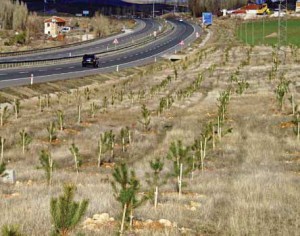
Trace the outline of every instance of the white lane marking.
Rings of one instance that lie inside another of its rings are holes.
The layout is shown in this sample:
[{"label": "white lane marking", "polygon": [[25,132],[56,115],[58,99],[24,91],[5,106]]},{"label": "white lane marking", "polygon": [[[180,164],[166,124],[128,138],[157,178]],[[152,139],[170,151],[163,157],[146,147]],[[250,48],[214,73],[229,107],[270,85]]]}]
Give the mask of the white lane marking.
[{"label": "white lane marking", "polygon": [[0,76],[4,76],[8,74],[0,74]]},{"label": "white lane marking", "polygon": [[18,72],[21,74],[30,73],[28,72]]},{"label": "white lane marking", "polygon": [[37,71],[42,72],[48,71],[44,69],[42,69]]},{"label": "white lane marking", "polygon": [[72,67],[68,67],[71,69],[76,68],[74,66],[70,66]]},{"label": "white lane marking", "polygon": [[55,70],[61,70],[63,68],[55,68]]}]

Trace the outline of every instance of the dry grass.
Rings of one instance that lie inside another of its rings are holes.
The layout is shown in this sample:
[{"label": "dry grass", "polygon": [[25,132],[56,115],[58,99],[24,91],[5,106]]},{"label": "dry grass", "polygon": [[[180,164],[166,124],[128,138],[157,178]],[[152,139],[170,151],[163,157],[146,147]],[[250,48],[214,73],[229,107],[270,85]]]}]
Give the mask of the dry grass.
[{"label": "dry grass", "polygon": [[[180,139],[187,145],[191,145],[196,137],[200,135],[207,121],[216,120],[219,92],[232,85],[229,79],[243,60],[247,58],[247,49],[241,46],[226,45],[229,49],[229,60],[224,65],[223,44],[227,34],[213,34],[214,38],[201,55],[206,58],[205,63],[197,60],[200,55],[195,52],[189,56],[187,70],[181,69],[181,64],[177,63],[178,79],[170,82],[156,94],[150,94],[151,89],[169,76],[175,77],[172,66],[163,62],[163,68],[152,73],[153,68],[133,69],[124,72],[120,81],[119,74],[101,75],[84,80],[77,80],[52,83],[31,88],[5,89],[3,93],[28,98],[22,101],[21,117],[17,120],[10,116],[8,123],[0,130],[0,135],[8,139],[5,149],[5,160],[9,160],[8,168],[16,170],[19,183],[15,185],[0,185],[0,206],[4,215],[0,220],[0,225],[8,223],[18,223],[27,235],[45,235],[51,228],[49,209],[49,197],[59,194],[63,182],[75,182],[78,187],[77,199],[88,198],[90,202],[87,214],[90,218],[93,214],[105,212],[116,218],[120,217],[120,204],[115,201],[110,183],[111,179],[111,169],[102,166],[100,170],[96,168],[97,158],[96,150],[99,133],[112,129],[116,135],[117,141],[114,161],[125,161],[135,169],[143,184],[143,191],[146,190],[144,175],[149,169],[148,161],[156,157],[164,158],[165,164],[163,175],[168,175],[173,165],[165,159],[171,142]],[[135,211],[136,219],[144,220],[149,219],[157,220],[163,218],[177,223],[178,228],[154,229],[145,229],[134,233],[138,235],[180,235],[182,227],[191,229],[184,235],[298,235],[300,219],[299,194],[299,161],[300,145],[296,140],[291,128],[281,128],[281,123],[289,121],[292,117],[289,113],[290,105],[286,101],[284,113],[279,111],[274,92],[277,82],[268,80],[268,74],[272,65],[271,48],[252,48],[250,64],[241,68],[239,79],[246,79],[251,87],[242,95],[232,94],[229,106],[227,126],[233,128],[233,132],[224,136],[217,144],[215,150],[208,149],[204,174],[197,170],[194,174],[194,179],[184,178],[188,186],[183,189],[184,193],[180,200],[175,192],[176,180],[172,179],[160,189],[159,204],[157,211],[149,202],[143,205]],[[43,148],[49,148],[59,167],[54,174],[54,182],[51,188],[46,187],[43,172],[35,168],[38,164],[38,153]],[[66,115],[65,131],[58,131],[58,141],[50,144],[46,141],[47,137],[46,127],[50,120],[56,120],[55,111],[62,108]],[[111,93],[124,90],[124,102],[116,100],[114,105],[109,105],[106,114],[101,108],[94,118],[89,117],[89,106],[92,101],[102,107],[104,95],[111,101]],[[59,106],[56,96],[52,94],[51,106],[40,113],[35,96],[40,92],[44,92],[51,88],[51,92],[64,92]],[[176,92],[189,86],[199,73],[203,73],[204,79],[199,90],[190,96],[180,100],[176,98]],[[85,85],[92,91],[89,102],[84,97],[83,89],[79,89],[83,105],[82,124],[76,124],[76,88]],[[34,138],[27,154],[23,156],[17,143],[18,133],[24,127]],[[84,164],[78,177],[74,171],[72,156],[68,149],[72,142],[76,143],[84,159]],[[280,72],[285,71],[287,78],[298,83],[299,79],[299,65],[289,56],[290,63],[279,67]],[[127,147],[127,153],[122,153],[120,142],[120,129],[129,126],[133,135],[133,143]],[[145,104],[152,112],[150,130],[144,131],[139,121],[141,104]],[[175,101],[171,108],[164,111],[160,116],[155,115],[160,99],[167,94],[173,94]],[[119,229],[105,225],[100,232],[83,231],[88,235],[113,235]],[[188,207],[192,202],[197,202],[198,206],[194,212]],[[131,90],[134,95],[133,104],[128,96]],[[145,90],[145,97],[138,98],[140,91]],[[260,66],[260,57],[264,57],[265,66]],[[216,69],[211,73],[208,68],[216,64]],[[296,100],[299,104],[300,97],[295,93]],[[109,160],[108,152],[104,159]],[[11,196],[12,192],[20,195]]]}]

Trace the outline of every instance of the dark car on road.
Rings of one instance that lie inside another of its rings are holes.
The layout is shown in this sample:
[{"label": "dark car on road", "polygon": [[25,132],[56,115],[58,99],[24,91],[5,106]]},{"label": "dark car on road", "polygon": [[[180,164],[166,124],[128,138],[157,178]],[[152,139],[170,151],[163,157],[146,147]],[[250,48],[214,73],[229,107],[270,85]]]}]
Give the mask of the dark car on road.
[{"label": "dark car on road", "polygon": [[86,66],[90,65],[96,68],[97,67],[99,67],[99,58],[94,54],[86,54],[83,56],[82,63],[82,67],[86,67]]}]

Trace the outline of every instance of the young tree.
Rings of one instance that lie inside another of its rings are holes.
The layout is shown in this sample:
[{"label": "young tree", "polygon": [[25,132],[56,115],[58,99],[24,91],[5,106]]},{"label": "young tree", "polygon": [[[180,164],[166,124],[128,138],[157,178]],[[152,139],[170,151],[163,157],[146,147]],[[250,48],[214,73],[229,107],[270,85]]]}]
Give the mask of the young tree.
[{"label": "young tree", "polygon": [[1,235],[4,236],[23,236],[23,235],[20,231],[18,226],[16,225],[3,225],[1,229]]},{"label": "young tree", "polygon": [[151,120],[150,115],[150,111],[147,109],[145,104],[143,104],[141,108],[141,110],[142,118],[140,122],[142,123],[145,131],[149,130],[149,128]]},{"label": "young tree", "polygon": [[158,192],[158,188],[163,184],[166,182],[166,181],[162,179],[161,175],[164,165],[163,161],[160,160],[160,158],[156,158],[155,160],[151,160],[149,163],[152,171],[151,173],[146,173],[146,181],[150,188],[148,194],[149,199],[154,200],[154,205],[156,209],[157,206]]},{"label": "young tree", "polygon": [[76,227],[83,217],[88,207],[89,201],[85,199],[83,201],[79,202],[74,201],[74,197],[76,189],[75,185],[70,184],[66,184],[63,188],[63,194],[57,198],[52,198],[50,202],[50,209],[52,221],[54,228],[52,231],[52,236],[68,236],[70,232]]},{"label": "young tree", "polygon": [[0,177],[3,177],[4,175],[4,173],[6,169],[6,163],[2,162],[0,164]]},{"label": "young tree", "polygon": [[75,169],[78,175],[79,171],[80,166],[81,168],[82,162],[81,156],[80,156],[78,147],[73,143],[72,143],[70,148],[69,149],[74,158],[75,168]]},{"label": "young tree", "polygon": [[40,153],[39,161],[41,166],[37,167],[40,169],[43,169],[45,171],[45,175],[47,180],[47,184],[50,185],[52,184],[52,181],[53,171],[56,165],[55,161],[53,161],[52,157],[49,151],[45,150],[42,150]]},{"label": "young tree", "polygon": [[122,210],[125,209],[124,214],[125,214],[125,218],[127,222],[131,220],[132,220],[133,214],[133,210],[142,204],[146,198],[139,199],[137,198],[137,194],[141,187],[140,182],[137,178],[134,170],[129,171],[127,165],[124,163],[120,164],[122,165],[116,167],[114,170],[112,176],[113,174],[114,181],[111,183],[114,191],[114,196],[118,202],[120,202],[122,206]]},{"label": "young tree", "polygon": [[168,151],[167,159],[173,161],[173,171],[172,176],[176,176],[177,178],[178,186],[178,190],[179,196],[181,195],[182,191],[182,179],[183,175],[186,175],[191,171],[192,167],[191,162],[191,158],[189,154],[189,148],[183,145],[181,140],[176,141],[178,142],[172,142],[169,148],[169,153]]},{"label": "young tree", "polygon": [[10,115],[8,110],[8,106],[3,106],[5,107],[1,108],[0,119],[0,126],[3,126],[7,119],[8,119]]},{"label": "young tree", "polygon": [[57,138],[56,135],[56,131],[55,122],[51,121],[53,122],[50,122],[48,127],[47,128],[49,140],[50,143]]},{"label": "young tree", "polygon": [[19,118],[20,108],[20,100],[18,99],[14,99],[13,107],[15,114],[15,118],[18,119]]},{"label": "young tree", "polygon": [[55,113],[57,114],[58,124],[61,132],[64,128],[64,114],[62,110],[59,110]]},{"label": "young tree", "polygon": [[101,163],[102,155],[106,153],[110,148],[111,147],[110,138],[110,132],[106,131],[104,133],[100,134],[100,136],[98,142],[98,150],[97,148],[98,156],[98,167],[100,167]]},{"label": "young tree", "polygon": [[291,82],[286,80],[284,77],[285,76],[282,76],[278,85],[277,86],[275,91],[277,100],[280,106],[280,110],[283,111],[284,109],[284,100],[285,96],[288,92],[289,91],[289,87],[288,87]]},{"label": "young tree", "polygon": [[293,128],[294,132],[296,135],[298,142],[300,139],[300,113],[297,113],[294,117],[293,121],[292,121],[296,127],[297,128]]},{"label": "young tree", "polygon": [[29,144],[32,142],[32,138],[24,129],[19,133],[20,137],[20,143],[22,147],[22,153],[25,154],[25,150],[28,149]]},{"label": "young tree", "polygon": [[219,103],[218,108],[218,116],[220,117],[220,121],[223,122],[225,120],[225,116],[227,112],[228,106],[230,99],[230,92],[231,91],[228,90],[224,91],[220,93],[220,97],[218,99]]},{"label": "young tree", "polygon": [[122,128],[120,132],[122,147],[122,151],[125,152],[126,150],[126,144],[129,144],[130,142],[130,132],[129,127],[125,127],[127,128]]}]

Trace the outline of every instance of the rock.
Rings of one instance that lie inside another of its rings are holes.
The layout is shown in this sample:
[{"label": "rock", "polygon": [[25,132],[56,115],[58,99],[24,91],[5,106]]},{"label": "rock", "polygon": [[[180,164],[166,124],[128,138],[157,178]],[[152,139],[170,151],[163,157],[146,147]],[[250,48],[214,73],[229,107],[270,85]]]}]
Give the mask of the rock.
[{"label": "rock", "polygon": [[101,214],[97,214],[93,215],[93,218],[91,218],[95,221],[96,221],[97,224],[102,224],[107,222],[110,221],[110,218],[108,213],[103,213]]},{"label": "rock", "polygon": [[190,208],[191,211],[196,211],[197,209],[197,208],[193,206],[193,207]]},{"label": "rock", "polygon": [[112,216],[111,218],[110,216],[109,221],[115,221],[115,220]]},{"label": "rock", "polygon": [[166,227],[172,227],[172,222],[168,220],[164,219],[160,219],[159,222],[161,224],[165,226]]},{"label": "rock", "polygon": [[200,208],[201,207],[201,203],[193,201],[190,202],[191,207]]},{"label": "rock", "polygon": [[153,220],[149,219],[148,218],[145,222],[146,225],[152,224],[153,222]]}]

